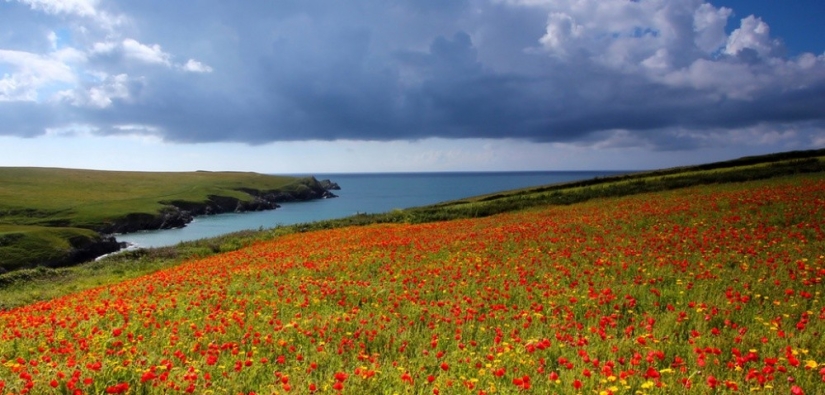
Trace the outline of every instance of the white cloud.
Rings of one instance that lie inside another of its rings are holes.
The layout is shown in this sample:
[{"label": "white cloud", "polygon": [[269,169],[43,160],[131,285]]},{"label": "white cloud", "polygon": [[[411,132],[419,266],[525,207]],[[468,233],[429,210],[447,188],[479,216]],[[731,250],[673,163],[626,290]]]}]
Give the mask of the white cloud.
[{"label": "white cloud", "polygon": [[168,67],[172,66],[171,59],[171,55],[163,50],[159,44],[154,44],[150,45],[144,44],[132,38],[126,38],[120,42],[108,41],[97,42],[93,44],[89,50],[90,55],[109,55],[116,54],[120,55],[127,60],[137,61],[142,63],[158,65],[163,65]]},{"label": "white cloud", "polygon": [[676,87],[688,87],[702,91],[707,91],[716,94],[721,94],[738,99],[749,99],[761,88],[764,81],[760,81],[753,73],[747,64],[720,62],[716,62],[704,59],[698,59],[686,68],[675,70],[662,77],[660,81],[668,85]]},{"label": "white cloud", "polygon": [[12,66],[14,70],[11,74],[5,73],[0,81],[0,101],[38,101],[38,90],[53,83],[75,83],[77,79],[75,74],[68,62],[74,61],[78,62],[85,59],[73,51],[59,51],[51,55],[40,55],[28,52],[0,49],[0,64],[4,63]]},{"label": "white cloud", "polygon": [[583,34],[584,26],[577,24],[574,18],[566,13],[554,12],[549,15],[545,35],[539,39],[546,49],[563,56],[567,54],[566,48],[569,42],[579,37]]},{"label": "white cloud", "polygon": [[693,16],[693,24],[695,35],[694,42],[697,47],[708,53],[712,53],[725,46],[727,39],[725,28],[728,19],[732,13],[731,9],[723,7],[717,9],[709,3],[704,3],[697,8]]},{"label": "white cloud", "polygon": [[19,75],[4,75],[2,79],[0,79],[0,102],[7,101],[33,101],[37,100],[37,94],[35,89],[33,89],[34,81]]},{"label": "white cloud", "polygon": [[161,64],[169,66],[170,64],[170,55],[164,52],[158,44],[151,45],[151,46],[143,44],[131,38],[128,38],[122,41],[122,48],[124,52],[124,56],[128,58],[152,64]]},{"label": "white cloud", "polygon": [[18,2],[29,5],[31,9],[44,12],[50,14],[65,14],[89,17],[93,17],[98,15],[97,7],[99,0],[18,0]]},{"label": "white cloud", "polygon": [[71,47],[67,47],[55,51],[50,54],[50,57],[53,59],[67,64],[74,63],[78,64],[86,62],[88,56],[83,52]]},{"label": "white cloud", "polygon": [[651,56],[643,60],[641,63],[642,66],[655,73],[659,73],[669,71],[672,67],[672,57],[669,52],[666,48],[660,48]]},{"label": "white cloud", "polygon": [[70,124],[65,126],[53,128],[46,128],[45,137],[80,137],[78,136],[88,137],[93,136],[98,129],[97,127],[86,124]]},{"label": "white cloud", "polygon": [[73,80],[74,76],[69,66],[62,62],[49,56],[43,56],[29,52],[0,49],[0,62],[12,65],[25,73],[37,74],[45,79],[65,81],[69,81]]},{"label": "white cloud", "polygon": [[117,49],[118,45],[117,43],[109,41],[105,42],[97,42],[92,45],[90,52],[94,54],[106,54],[114,52]]},{"label": "white cloud", "polygon": [[697,59],[687,67],[674,70],[656,77],[659,82],[673,87],[688,87],[713,94],[741,100],[752,100],[759,94],[767,90],[780,91],[787,91],[807,89],[825,79],[825,55],[817,56],[807,53],[792,59],[771,58],[763,63],[754,65],[744,62],[715,61],[708,59]]},{"label": "white cloud", "polygon": [[[89,50],[90,55],[108,55],[117,54],[122,55],[125,59],[153,65],[163,65],[168,67],[172,67],[172,55],[164,51],[159,44],[148,45],[131,38],[127,38],[120,42],[106,41],[94,43]],[[212,67],[193,59],[189,59],[188,62],[182,65],[175,65],[179,69],[190,72],[207,73],[212,72]]]},{"label": "white cloud", "polygon": [[[656,69],[663,66],[680,67],[700,58],[707,58],[721,50],[730,55],[735,55],[743,49],[751,48],[764,57],[771,56],[779,44],[777,40],[771,38],[769,26],[757,17],[749,16],[741,21],[741,26],[729,36],[724,31],[732,12],[731,8],[718,8],[709,3],[697,0],[643,1],[611,0],[511,0],[507,3],[542,8],[548,15],[545,34],[538,40],[545,50],[553,54],[579,53],[604,66],[621,70],[636,69],[639,64],[646,61]],[[682,60],[673,59],[666,61],[667,56],[677,56]]]},{"label": "white cloud", "polygon": [[114,125],[113,129],[124,134],[133,134],[140,135],[153,134],[157,134],[160,130],[160,128],[151,125],[139,124],[122,124],[118,125]]},{"label": "white cloud", "polygon": [[[22,4],[28,5],[31,10],[61,17],[67,26],[57,25],[48,30],[44,37],[49,49],[39,53],[4,49],[0,48],[0,64],[6,72],[0,75],[0,102],[52,100],[65,102],[77,107],[107,108],[117,101],[129,100],[133,98],[134,79],[122,70],[117,69],[124,64],[108,62],[102,68],[100,62],[88,62],[90,57],[115,55],[113,59],[134,64],[159,65],[191,72],[208,73],[213,70],[210,66],[193,59],[182,65],[172,63],[172,55],[164,51],[160,44],[145,44],[134,38],[117,38],[124,33],[110,29],[128,19],[124,15],[113,16],[100,10],[100,2],[96,0],[17,0]],[[87,42],[85,51],[77,49],[83,42]]]},{"label": "white cloud", "polygon": [[762,57],[769,57],[779,45],[778,41],[770,37],[770,29],[767,23],[763,22],[762,20],[751,15],[741,21],[740,27],[732,32],[728,40],[725,50],[726,54],[735,55],[746,49],[751,49],[755,51]]},{"label": "white cloud", "polygon": [[577,54],[590,61],[608,68],[624,71],[639,70],[639,64],[647,60],[649,65],[658,68],[672,65],[672,60],[667,59],[668,54],[682,56],[696,51],[695,45],[712,52],[725,42],[724,25],[731,10],[715,8],[709,4],[703,4],[694,0],[650,1],[602,0],[546,1],[511,1],[512,4],[538,6],[549,12],[546,33],[538,41],[552,55]]},{"label": "white cloud", "polygon": [[16,0],[20,3],[28,5],[33,10],[38,11],[53,15],[70,16],[76,16],[86,18],[90,18],[98,23],[99,27],[110,31],[114,28],[123,24],[128,19],[122,15],[113,15],[99,9],[100,0]]},{"label": "white cloud", "polygon": [[104,108],[110,107],[116,100],[129,100],[133,97],[130,88],[130,84],[134,82],[127,74],[107,75],[104,73],[98,73],[97,77],[99,83],[90,87],[63,91],[58,94],[58,98],[79,107]]},{"label": "white cloud", "polygon": [[548,14],[545,34],[537,40],[546,54],[560,58],[573,69],[597,66],[621,73],[630,73],[670,87],[691,88],[708,94],[717,99],[724,97],[750,101],[767,89],[800,89],[825,78],[825,63],[820,55],[804,54],[795,59],[785,59],[778,57],[781,42],[771,36],[768,24],[753,15],[740,20],[740,26],[729,35],[724,31],[733,10],[698,0],[643,1],[609,0],[508,0],[508,4],[540,8]]},{"label": "white cloud", "polygon": [[210,73],[214,70],[209,66],[198,61],[193,59],[189,59],[184,65],[180,66],[181,69],[188,72],[203,73]]},{"label": "white cloud", "polygon": [[140,141],[146,143],[161,143],[163,140],[161,135],[162,129],[156,126],[143,124],[121,124],[112,126],[112,134],[122,138],[124,137]]},{"label": "white cloud", "polygon": [[89,89],[88,94],[89,104],[101,108],[109,107],[112,103],[113,99],[128,99],[130,96],[129,90],[127,84],[129,81],[129,77],[125,74],[119,74],[105,79],[103,84]]},{"label": "white cloud", "polygon": [[54,31],[50,31],[47,36],[47,38],[50,43],[52,49],[56,51],[58,44],[58,39],[57,35]]}]

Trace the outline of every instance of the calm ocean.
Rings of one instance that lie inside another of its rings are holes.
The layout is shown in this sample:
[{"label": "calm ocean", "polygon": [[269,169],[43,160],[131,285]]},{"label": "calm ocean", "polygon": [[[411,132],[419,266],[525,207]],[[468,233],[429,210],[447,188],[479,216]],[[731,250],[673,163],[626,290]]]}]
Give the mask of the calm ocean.
[{"label": "calm ocean", "polygon": [[270,211],[198,217],[185,228],[142,232],[117,236],[118,241],[125,241],[141,247],[153,247],[173,245],[179,242],[211,237],[240,230],[264,228],[350,216],[359,213],[379,213],[399,209],[426,205],[507,190],[628,173],[624,171],[575,171],[571,172],[477,172],[431,173],[321,174],[313,175],[319,180],[327,178],[339,184],[342,189],[334,192],[339,198],[296,203],[284,203],[280,208]]}]

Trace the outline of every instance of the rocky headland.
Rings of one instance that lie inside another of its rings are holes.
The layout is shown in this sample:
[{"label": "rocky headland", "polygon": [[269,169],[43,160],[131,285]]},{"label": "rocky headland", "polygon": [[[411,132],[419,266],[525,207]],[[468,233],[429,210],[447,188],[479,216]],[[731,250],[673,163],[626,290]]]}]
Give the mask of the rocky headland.
[{"label": "rocky headland", "polygon": [[116,239],[117,235],[146,230],[185,228],[196,216],[269,210],[277,209],[280,203],[332,198],[337,196],[330,191],[341,189],[338,184],[330,180],[318,180],[313,177],[274,176],[249,172],[132,172],[53,168],[0,168],[0,200],[0,273],[36,268],[56,268],[88,261],[127,247]]},{"label": "rocky headland", "polygon": [[319,181],[313,177],[308,177],[301,180],[295,188],[280,190],[261,191],[256,189],[242,188],[237,189],[252,197],[252,200],[243,200],[233,197],[210,195],[206,202],[173,201],[161,202],[167,206],[159,213],[155,214],[138,213],[130,214],[123,218],[118,219],[98,229],[101,234],[107,235],[129,233],[144,230],[174,229],[184,227],[193,220],[196,216],[271,210],[278,208],[279,203],[331,198],[338,197],[329,190],[340,190],[340,185],[329,180]]}]

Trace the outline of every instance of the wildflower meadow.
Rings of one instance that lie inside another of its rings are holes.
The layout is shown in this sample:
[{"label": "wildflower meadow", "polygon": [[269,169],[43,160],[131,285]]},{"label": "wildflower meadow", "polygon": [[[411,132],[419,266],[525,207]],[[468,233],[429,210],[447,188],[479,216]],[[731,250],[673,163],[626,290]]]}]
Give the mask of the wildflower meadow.
[{"label": "wildflower meadow", "polygon": [[0,394],[553,394],[725,394],[730,393],[825,394],[825,306],[823,296],[825,269],[825,179],[820,174],[743,183],[702,186],[509,213],[484,218],[420,224],[385,224],[290,234],[234,252],[192,261],[124,282],[0,312]]}]

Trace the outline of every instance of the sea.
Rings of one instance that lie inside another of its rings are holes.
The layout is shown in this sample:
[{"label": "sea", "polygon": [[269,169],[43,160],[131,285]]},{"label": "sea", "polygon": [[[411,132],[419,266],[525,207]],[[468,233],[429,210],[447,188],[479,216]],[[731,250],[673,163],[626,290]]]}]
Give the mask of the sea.
[{"label": "sea", "polygon": [[[361,213],[380,213],[400,209],[422,206],[469,197],[515,189],[596,178],[629,173],[631,171],[532,171],[528,172],[445,172],[423,173],[361,173],[313,174],[318,180],[329,179],[338,184],[342,189],[331,191],[339,197],[304,202],[284,203],[276,210],[242,213],[229,213],[198,217],[185,227],[177,229],[159,230],[116,235],[117,240],[131,244],[133,248],[144,248],[174,245],[180,242],[207,238],[238,231],[252,229],[265,229],[283,225],[289,225],[345,217]],[[297,176],[307,176],[299,174],[291,174]]]}]

